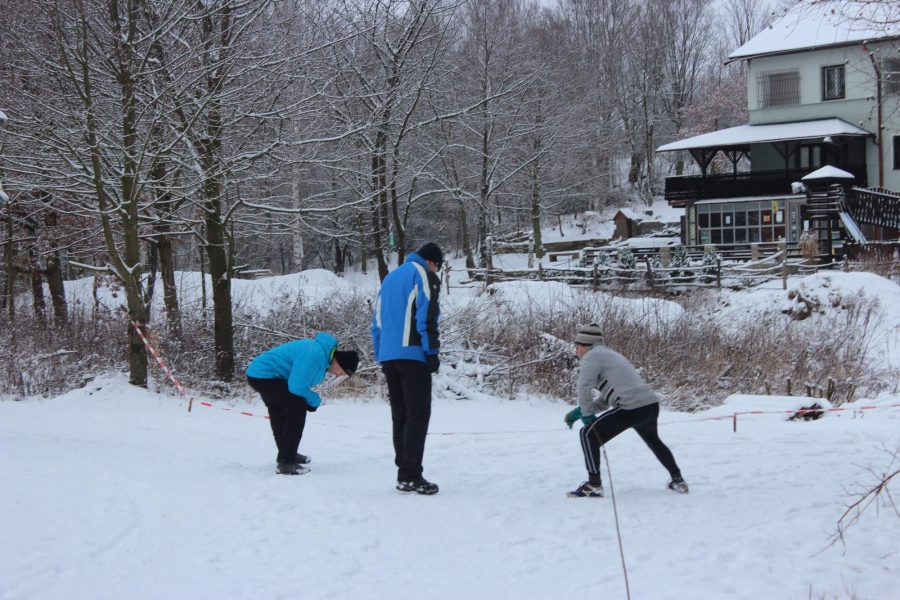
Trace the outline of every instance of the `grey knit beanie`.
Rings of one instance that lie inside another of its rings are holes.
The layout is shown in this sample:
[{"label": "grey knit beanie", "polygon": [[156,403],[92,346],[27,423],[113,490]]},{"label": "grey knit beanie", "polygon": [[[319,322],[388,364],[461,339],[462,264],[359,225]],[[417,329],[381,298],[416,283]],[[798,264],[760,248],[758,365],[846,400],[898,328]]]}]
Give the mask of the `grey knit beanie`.
[{"label": "grey knit beanie", "polygon": [[582,326],[579,330],[574,341],[577,344],[586,345],[590,346],[599,343],[603,343],[603,339],[601,327],[596,323],[590,323],[592,324]]}]

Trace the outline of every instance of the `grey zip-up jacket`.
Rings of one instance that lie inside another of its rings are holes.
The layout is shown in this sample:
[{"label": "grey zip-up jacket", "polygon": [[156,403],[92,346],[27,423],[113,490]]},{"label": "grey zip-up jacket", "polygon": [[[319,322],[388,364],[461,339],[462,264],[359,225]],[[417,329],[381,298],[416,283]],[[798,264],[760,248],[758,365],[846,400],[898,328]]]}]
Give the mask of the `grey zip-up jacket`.
[{"label": "grey zip-up jacket", "polygon": [[[577,400],[582,412],[585,417],[604,411],[608,408],[617,406],[624,410],[632,410],[658,402],[658,396],[640,376],[636,369],[625,357],[602,344],[598,343],[593,345],[581,360],[580,371],[577,384]],[[601,394],[595,401],[591,392],[596,389]]]}]

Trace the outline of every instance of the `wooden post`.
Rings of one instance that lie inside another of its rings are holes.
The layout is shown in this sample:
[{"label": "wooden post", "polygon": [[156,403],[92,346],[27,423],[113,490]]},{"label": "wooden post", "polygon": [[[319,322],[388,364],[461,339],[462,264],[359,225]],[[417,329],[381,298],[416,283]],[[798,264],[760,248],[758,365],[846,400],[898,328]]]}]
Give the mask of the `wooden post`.
[{"label": "wooden post", "polygon": [[721,289],[721,280],[722,262],[720,257],[717,257],[717,261],[716,278],[717,288]]},{"label": "wooden post", "polygon": [[737,413],[734,413],[733,418],[733,432],[736,433],[737,431]]},{"label": "wooden post", "polygon": [[595,293],[598,289],[599,285],[599,264],[595,261],[593,265],[592,274],[592,289]]},{"label": "wooden post", "polygon": [[790,376],[788,376],[786,382],[787,394],[785,395],[790,396],[792,395],[792,380]]},{"label": "wooden post", "polygon": [[756,242],[751,243],[751,260],[754,262],[758,261],[760,256],[759,251],[759,244]]},{"label": "wooden post", "polygon": [[649,256],[645,258],[647,271],[647,280],[651,291],[655,290],[654,289],[654,276],[653,274]]},{"label": "wooden post", "polygon": [[671,250],[669,246],[664,246],[660,248],[660,260],[662,268],[668,268],[671,260]]},{"label": "wooden post", "polygon": [[787,256],[786,241],[782,240],[777,243],[778,252],[781,254],[779,260],[782,266],[782,276],[783,290],[787,290],[787,286],[788,266]]},{"label": "wooden post", "polygon": [[493,269],[493,239],[489,236],[486,240],[486,269],[485,278],[486,286],[492,285],[493,281],[492,273]]},{"label": "wooden post", "polygon": [[543,277],[542,262],[538,262],[538,275],[539,281],[543,281]]}]

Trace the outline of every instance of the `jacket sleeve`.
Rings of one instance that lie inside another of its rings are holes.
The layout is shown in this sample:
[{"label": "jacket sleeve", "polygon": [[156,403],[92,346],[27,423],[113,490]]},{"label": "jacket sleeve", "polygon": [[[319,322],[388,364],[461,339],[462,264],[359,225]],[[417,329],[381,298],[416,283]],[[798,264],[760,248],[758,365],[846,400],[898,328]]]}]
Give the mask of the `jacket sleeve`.
[{"label": "jacket sleeve", "polygon": [[576,388],[577,388],[577,401],[583,416],[587,417],[595,414],[598,410],[603,408],[593,399],[592,392],[602,376],[601,363],[597,355],[593,355],[589,352],[582,360]]},{"label": "jacket sleeve", "polygon": [[302,355],[295,358],[291,372],[288,381],[288,389],[294,395],[303,397],[311,408],[317,408],[321,403],[321,398],[318,393],[312,390],[310,386],[317,385],[321,381],[314,381],[317,369],[313,363],[312,357],[307,355]]},{"label": "jacket sleeve", "polygon": [[371,329],[371,334],[375,359],[377,359],[380,345],[381,325],[381,294],[380,290],[375,301],[375,308],[373,314]]},{"label": "jacket sleeve", "polygon": [[440,346],[439,333],[439,323],[440,312],[439,303],[440,281],[436,274],[430,271],[426,271],[426,280],[422,282],[416,304],[416,326],[422,341],[422,347],[426,354],[437,354]]}]

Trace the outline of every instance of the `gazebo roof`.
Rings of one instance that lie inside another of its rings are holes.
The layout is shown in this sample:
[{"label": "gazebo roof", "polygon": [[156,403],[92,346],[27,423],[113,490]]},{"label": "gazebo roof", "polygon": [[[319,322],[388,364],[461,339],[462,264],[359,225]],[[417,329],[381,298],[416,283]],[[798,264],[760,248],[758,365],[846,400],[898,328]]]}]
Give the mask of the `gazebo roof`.
[{"label": "gazebo roof", "polygon": [[854,175],[848,172],[833,166],[829,165],[817,170],[801,178],[801,181],[813,181],[827,179],[855,179]]},{"label": "gazebo roof", "polygon": [[817,138],[823,138],[829,136],[872,136],[872,133],[838,118],[760,125],[743,125],[696,136],[664,145],[658,148],[656,152],[663,152],[704,148],[722,148],[732,146],[747,146],[748,144]]}]

